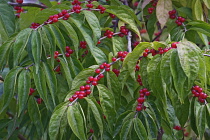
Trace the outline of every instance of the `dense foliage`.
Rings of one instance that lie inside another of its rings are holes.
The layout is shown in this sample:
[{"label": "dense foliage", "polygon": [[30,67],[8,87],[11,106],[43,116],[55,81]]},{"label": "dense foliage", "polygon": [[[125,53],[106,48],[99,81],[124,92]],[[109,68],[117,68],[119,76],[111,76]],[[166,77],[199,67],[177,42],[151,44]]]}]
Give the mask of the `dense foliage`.
[{"label": "dense foliage", "polygon": [[208,24],[210,17],[210,0],[144,0],[136,1],[129,0],[121,1],[117,0],[83,1],[67,1],[51,2],[47,0],[40,0],[40,3],[26,3],[22,0],[11,2],[0,0],[0,67],[1,71],[0,100],[0,139],[29,139],[58,140],[62,139],[83,140],[91,139],[98,140],[149,140],[156,139],[160,140],[201,139],[210,140],[210,57],[209,50],[210,24]]}]

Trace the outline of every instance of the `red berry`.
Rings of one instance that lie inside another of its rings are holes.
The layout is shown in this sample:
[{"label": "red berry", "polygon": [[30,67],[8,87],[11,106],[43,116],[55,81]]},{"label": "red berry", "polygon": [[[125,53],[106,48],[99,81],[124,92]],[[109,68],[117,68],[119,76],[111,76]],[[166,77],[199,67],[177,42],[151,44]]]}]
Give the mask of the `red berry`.
[{"label": "red berry", "polygon": [[100,65],[99,67],[100,69],[104,69],[104,65]]},{"label": "red berry", "polygon": [[93,81],[94,77],[92,76],[91,75],[88,79],[90,80],[88,81]]},{"label": "red berry", "polygon": [[175,19],[177,17],[174,15],[170,15],[170,19]]},{"label": "red berry", "polygon": [[138,103],[143,103],[145,100],[145,98],[141,97],[137,99]]},{"label": "red berry", "polygon": [[55,23],[58,22],[58,18],[53,18],[53,22]]},{"label": "red berry", "polygon": [[96,86],[97,85],[97,81],[93,81],[92,84],[92,85]]},{"label": "red berry", "polygon": [[100,78],[104,78],[104,75],[103,74],[99,74],[98,77]]},{"label": "red berry", "polygon": [[174,129],[177,130],[181,130],[182,129],[181,126],[174,126]]},{"label": "red berry", "polygon": [[114,56],[112,59],[113,63],[114,62],[117,60]]},{"label": "red berry", "polygon": [[96,69],[95,72],[96,73],[100,73],[100,69]]},{"label": "red berry", "polygon": [[70,57],[70,55],[67,51],[65,54],[66,57]]},{"label": "red berry", "polygon": [[87,90],[85,91],[88,96],[91,92],[91,90]]},{"label": "red berry", "polygon": [[70,99],[69,97],[69,101],[72,102],[75,100],[71,97]]},{"label": "red berry", "polygon": [[141,111],[142,109],[142,107],[141,106],[137,106],[136,109],[136,111]]},{"label": "red berry", "polygon": [[74,99],[78,98],[78,95],[75,94],[71,97]]},{"label": "red berry", "polygon": [[40,98],[38,98],[37,101],[38,104],[41,104],[42,103],[42,99]]},{"label": "red berry", "polygon": [[146,53],[145,51],[143,54],[144,57],[147,57],[148,55],[147,51]]},{"label": "red berry", "polygon": [[150,92],[148,91],[144,93],[146,94],[144,95],[149,96],[150,94]]},{"label": "red berry", "polygon": [[85,90],[85,86],[80,86],[80,90],[83,91]]},{"label": "red berry", "polygon": [[35,89],[31,88],[30,87],[30,92],[33,93],[35,92]]},{"label": "red berry", "polygon": [[17,3],[22,4],[23,2],[23,0],[16,0]]},{"label": "red berry", "polygon": [[198,88],[197,90],[200,94],[203,90],[202,88]]},{"label": "red berry", "polygon": [[90,129],[90,133],[94,133],[94,130],[92,129]]},{"label": "red berry", "polygon": [[105,68],[105,71],[110,71],[110,68]]},{"label": "red berry", "polygon": [[138,96],[140,97],[144,97],[144,94],[142,93]]},{"label": "red berry", "polygon": [[177,48],[177,44],[179,44],[179,42],[175,42],[171,44],[172,49],[173,48]]},{"label": "red berry", "polygon": [[67,12],[67,10],[62,10],[61,14],[62,13],[64,16]]},{"label": "red berry", "polygon": [[201,92],[199,96],[203,99],[206,99],[208,95],[202,92]]},{"label": "red berry", "polygon": [[74,50],[71,49],[69,50],[68,51],[69,54],[73,54]]},{"label": "red berry", "polygon": [[79,99],[83,99],[84,97],[84,95],[83,94],[79,94],[78,97]]},{"label": "red berry", "polygon": [[200,97],[199,96],[198,100],[200,103],[204,103],[205,101],[205,99],[204,99]]},{"label": "red berry", "polygon": [[86,83],[89,84],[92,82],[88,80],[87,79]]}]

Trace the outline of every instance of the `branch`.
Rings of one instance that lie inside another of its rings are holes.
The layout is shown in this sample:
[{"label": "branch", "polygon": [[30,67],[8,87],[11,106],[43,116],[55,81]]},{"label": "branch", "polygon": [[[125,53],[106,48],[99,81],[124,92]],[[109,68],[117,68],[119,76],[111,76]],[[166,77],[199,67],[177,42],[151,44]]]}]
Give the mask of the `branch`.
[{"label": "branch", "polygon": [[128,44],[127,48],[129,53],[132,52],[131,43],[131,38],[132,36],[130,31],[129,30],[127,38],[128,40]]},{"label": "branch", "polygon": [[3,81],[5,80],[1,77],[3,76],[0,76],[0,80]]},{"label": "branch", "polygon": [[154,41],[159,37],[160,37],[163,31],[166,27],[167,26],[165,26],[161,29],[160,34],[159,34],[151,41],[153,42]]},{"label": "branch", "polygon": [[27,140],[23,135],[19,134],[18,133],[18,138],[21,140]]},{"label": "branch", "polygon": [[46,6],[41,4],[29,3],[21,3],[23,4],[16,3],[8,2],[9,5],[14,6],[23,6],[36,7],[45,9],[48,7]]}]

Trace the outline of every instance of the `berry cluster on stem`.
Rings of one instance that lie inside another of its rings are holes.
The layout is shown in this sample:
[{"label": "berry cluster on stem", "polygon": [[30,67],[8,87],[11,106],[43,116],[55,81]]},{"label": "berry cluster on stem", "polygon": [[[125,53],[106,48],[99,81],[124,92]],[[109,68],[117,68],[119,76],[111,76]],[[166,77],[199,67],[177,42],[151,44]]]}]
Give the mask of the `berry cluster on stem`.
[{"label": "berry cluster on stem", "polygon": [[158,0],[152,0],[149,2],[153,4],[152,5],[153,7],[148,8],[148,13],[151,14],[152,14],[155,9],[155,8],[157,5]]},{"label": "berry cluster on stem", "polygon": [[197,97],[199,102],[201,103],[205,103],[206,102],[206,98],[209,96],[205,93],[204,93],[202,88],[197,85],[196,85],[192,87],[191,91],[194,96]]},{"label": "berry cluster on stem", "polygon": [[35,89],[31,88],[30,89],[29,95],[32,95],[35,91]]},{"label": "berry cluster on stem", "polygon": [[173,10],[168,12],[170,20],[171,19],[176,19],[175,24],[176,22],[177,26],[179,26],[183,25],[183,24],[186,20],[186,19],[180,16],[178,16],[180,17],[176,16],[176,10]]},{"label": "berry cluster on stem", "polygon": [[145,96],[149,96],[150,94],[150,93],[147,88],[142,88],[144,89],[139,90],[139,98],[137,99],[138,105],[137,103],[136,111],[143,111],[141,110],[146,109],[146,107],[142,104],[144,103],[146,99]]}]

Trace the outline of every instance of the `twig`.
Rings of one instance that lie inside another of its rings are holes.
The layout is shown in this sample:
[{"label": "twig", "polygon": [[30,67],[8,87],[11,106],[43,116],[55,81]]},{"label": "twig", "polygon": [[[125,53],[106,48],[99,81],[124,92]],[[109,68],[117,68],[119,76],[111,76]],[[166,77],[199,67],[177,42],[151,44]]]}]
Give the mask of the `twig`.
[{"label": "twig", "polygon": [[93,133],[89,138],[88,140],[92,140],[93,136]]},{"label": "twig", "polygon": [[129,53],[132,52],[131,42],[131,38],[132,36],[130,31],[129,31],[127,36],[128,42],[128,47],[127,48]]},{"label": "twig", "polygon": [[117,24],[118,26],[119,19],[117,19],[114,25],[114,32],[116,32]]},{"label": "twig", "polygon": [[1,77],[3,76],[0,76],[0,80],[3,81],[5,80]]},{"label": "twig", "polygon": [[210,55],[208,54],[204,54],[202,55],[210,57]]},{"label": "twig", "polygon": [[16,3],[8,2],[9,5],[14,6],[22,6],[20,7],[24,6],[35,7],[46,9],[48,7],[46,6],[41,4],[29,3],[21,3],[23,4]]},{"label": "twig", "polygon": [[19,134],[18,133],[18,138],[21,140],[27,140],[23,135]]}]

